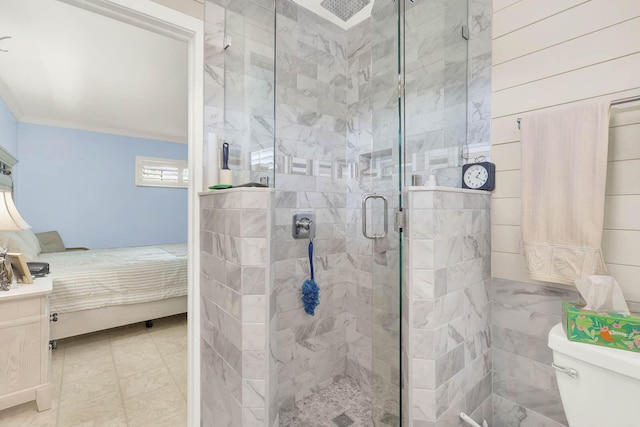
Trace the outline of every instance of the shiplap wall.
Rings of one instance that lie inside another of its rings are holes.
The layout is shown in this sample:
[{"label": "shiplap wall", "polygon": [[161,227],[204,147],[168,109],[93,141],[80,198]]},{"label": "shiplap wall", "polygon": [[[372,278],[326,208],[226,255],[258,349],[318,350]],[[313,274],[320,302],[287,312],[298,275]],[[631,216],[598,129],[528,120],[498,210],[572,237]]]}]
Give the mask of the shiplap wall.
[{"label": "shiplap wall", "polygon": [[[640,94],[640,0],[493,0],[492,127],[492,158],[496,165],[496,186],[492,201],[492,273],[494,277],[529,283],[546,284],[528,279],[524,258],[520,253],[520,133],[515,120],[530,111],[551,110],[594,100],[614,100]],[[640,102],[611,108],[611,114],[604,231],[602,248],[609,272],[619,281],[628,300],[640,302],[640,171]]]}]

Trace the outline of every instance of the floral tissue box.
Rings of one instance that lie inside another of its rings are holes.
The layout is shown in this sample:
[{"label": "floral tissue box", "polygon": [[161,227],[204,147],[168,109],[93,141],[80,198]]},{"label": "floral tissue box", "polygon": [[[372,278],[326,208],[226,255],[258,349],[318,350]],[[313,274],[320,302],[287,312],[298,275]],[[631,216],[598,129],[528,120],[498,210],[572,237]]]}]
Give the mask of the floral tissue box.
[{"label": "floral tissue box", "polygon": [[582,307],[574,303],[564,302],[563,308],[565,323],[565,328],[569,340],[636,352],[640,352],[640,314],[634,313],[627,315],[610,312],[596,312],[582,309]]}]

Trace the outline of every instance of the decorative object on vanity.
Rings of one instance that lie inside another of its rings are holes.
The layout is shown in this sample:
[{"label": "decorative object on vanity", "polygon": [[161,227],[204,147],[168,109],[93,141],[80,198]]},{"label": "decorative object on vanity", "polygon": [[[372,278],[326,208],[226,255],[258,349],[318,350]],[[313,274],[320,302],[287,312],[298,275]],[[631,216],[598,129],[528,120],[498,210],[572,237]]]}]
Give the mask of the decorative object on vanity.
[{"label": "decorative object on vanity", "polygon": [[45,262],[27,262],[28,269],[32,277],[44,277],[50,273],[49,263]]},{"label": "decorative object on vanity", "polygon": [[462,170],[462,188],[478,190],[492,191],[495,187],[495,164],[484,161],[482,162],[472,163],[463,165]]},{"label": "decorative object on vanity", "polygon": [[521,137],[521,224],[522,246],[530,278],[550,282],[569,284],[580,278],[606,272],[601,250],[603,228],[609,128],[609,102],[599,102],[580,105],[564,109],[528,114],[522,122]]},{"label": "decorative object on vanity", "polygon": [[10,263],[12,267],[13,273],[19,283],[26,284],[33,284],[33,278],[31,274],[28,266],[24,256],[22,253],[7,253],[7,258]]},{"label": "decorative object on vanity", "polygon": [[219,181],[219,185],[224,185],[232,186],[233,182],[233,177],[232,172],[228,166],[229,158],[229,145],[226,141],[222,145],[223,162],[222,167],[220,171]]},{"label": "decorative object on vanity", "polygon": [[11,288],[12,278],[13,280],[11,269],[11,265],[7,261],[6,257],[8,250],[0,247],[0,291],[9,291]]}]

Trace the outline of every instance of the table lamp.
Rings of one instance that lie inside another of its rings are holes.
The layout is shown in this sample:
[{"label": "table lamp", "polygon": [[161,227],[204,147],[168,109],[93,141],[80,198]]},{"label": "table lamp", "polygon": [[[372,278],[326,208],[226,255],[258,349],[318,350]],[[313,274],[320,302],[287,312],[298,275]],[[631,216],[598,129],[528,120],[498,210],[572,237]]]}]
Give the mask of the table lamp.
[{"label": "table lamp", "polygon": [[[21,217],[13,201],[10,191],[0,191],[0,231],[19,231],[31,228],[29,224]],[[10,265],[7,261],[6,256],[8,251],[7,248],[0,248],[0,291],[7,291],[11,289],[12,274]]]}]

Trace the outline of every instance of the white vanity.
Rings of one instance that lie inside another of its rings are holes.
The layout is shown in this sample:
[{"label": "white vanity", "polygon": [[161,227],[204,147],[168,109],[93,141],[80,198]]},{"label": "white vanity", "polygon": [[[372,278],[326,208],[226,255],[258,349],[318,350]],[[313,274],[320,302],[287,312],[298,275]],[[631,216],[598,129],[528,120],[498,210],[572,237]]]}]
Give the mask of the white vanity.
[{"label": "white vanity", "polygon": [[48,295],[52,290],[52,277],[36,278],[33,284],[25,284],[9,291],[0,291],[0,410],[35,400],[39,411],[51,409],[52,389],[50,382],[49,319]]}]

